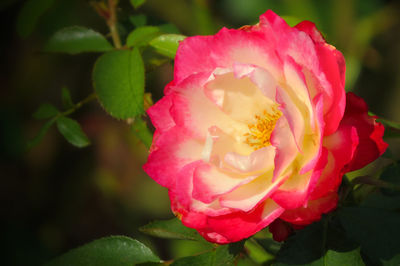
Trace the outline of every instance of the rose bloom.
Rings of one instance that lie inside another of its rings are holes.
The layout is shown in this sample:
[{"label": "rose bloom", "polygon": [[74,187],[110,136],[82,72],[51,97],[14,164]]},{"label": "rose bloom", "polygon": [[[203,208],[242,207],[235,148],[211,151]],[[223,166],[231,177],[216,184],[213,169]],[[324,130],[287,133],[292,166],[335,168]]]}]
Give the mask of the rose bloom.
[{"label": "rose bloom", "polygon": [[157,183],[168,188],[173,212],[186,226],[194,228],[208,241],[224,244],[241,240],[250,236],[275,221],[285,221],[296,226],[303,226],[320,219],[322,214],[334,210],[338,201],[337,191],[344,173],[358,169],[373,161],[385,151],[387,145],[382,139],[384,127],[368,115],[366,103],[354,94],[345,92],[345,62],[341,53],[326,42],[312,22],[304,21],[292,28],[281,18],[271,11],[261,15],[259,24],[238,29],[222,29],[216,35],[188,37],[180,43],[175,59],[174,78],[165,88],[165,96],[147,111],[156,129],[149,157],[144,169]]}]

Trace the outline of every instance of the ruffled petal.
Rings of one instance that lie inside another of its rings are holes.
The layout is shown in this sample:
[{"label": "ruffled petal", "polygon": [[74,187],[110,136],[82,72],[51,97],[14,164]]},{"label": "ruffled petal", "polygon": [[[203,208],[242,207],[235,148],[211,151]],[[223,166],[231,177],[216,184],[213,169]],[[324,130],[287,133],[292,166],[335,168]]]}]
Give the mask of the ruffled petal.
[{"label": "ruffled petal", "polygon": [[327,158],[328,152],[324,148],[318,162],[313,170],[307,173],[303,174],[293,173],[283,185],[276,191],[270,197],[281,206],[286,209],[293,209],[298,208],[306,204],[320,177],[322,172],[325,167],[327,163]]},{"label": "ruffled petal", "polygon": [[287,239],[287,237],[291,235],[293,233],[293,229],[290,225],[290,224],[278,218],[271,223],[268,228],[269,230],[272,234],[275,241],[281,242]]},{"label": "ruffled petal", "polygon": [[351,171],[359,169],[365,166],[373,161],[383,154],[388,146],[388,144],[383,141],[384,127],[380,122],[376,122],[376,117],[368,116],[368,107],[364,100],[353,93],[349,92],[346,97],[346,110],[341,124],[344,125],[354,126],[357,132],[359,143],[352,159],[347,166],[347,171]]},{"label": "ruffled petal", "polygon": [[[248,213],[238,212],[226,215],[214,217],[208,217],[207,222],[207,227],[198,229],[199,233],[210,241],[222,244],[239,241],[252,235],[267,226],[279,216],[284,210],[272,200],[268,199],[260,204],[252,211]],[[217,231],[217,234],[213,233]]]},{"label": "ruffled petal", "polygon": [[314,107],[313,110],[317,119],[315,132],[306,134],[304,142],[303,152],[297,156],[292,165],[290,176],[280,188],[272,194],[271,198],[281,206],[287,209],[293,209],[304,205],[309,198],[311,193],[314,189],[321,174],[327,163],[327,158],[328,152],[322,148],[322,139],[320,135],[323,132],[324,124],[322,116],[323,102],[322,96],[318,96],[314,98],[315,109]]},{"label": "ruffled petal", "polygon": [[345,83],[345,61],[343,55],[331,45],[327,44],[320,33],[316,28],[314,23],[305,20],[294,27],[308,34],[313,40],[315,44],[316,53],[320,63],[320,70],[324,75],[324,77],[317,75],[320,83],[324,88],[322,91],[324,95],[325,103],[325,111],[324,120],[328,122],[325,129],[325,135],[329,135],[336,131],[337,127],[338,127],[344,112],[345,106],[345,93],[344,89]]},{"label": "ruffled petal", "polygon": [[315,200],[308,201],[307,206],[302,207],[295,209],[289,210],[285,210],[279,218],[283,220],[297,225],[305,225],[309,224],[320,219],[322,214],[327,213],[333,210],[337,206],[338,196],[336,192],[331,192],[323,197]]},{"label": "ruffled petal", "polygon": [[237,121],[243,122],[247,126],[248,123],[253,121],[256,114],[261,114],[264,110],[268,111],[269,107],[274,104],[273,99],[269,99],[264,96],[262,92],[250,78],[244,75],[239,76],[234,72],[221,75],[215,75],[214,79],[209,81],[206,86],[206,95],[220,95],[218,102],[222,111],[231,118]]},{"label": "ruffled petal", "polygon": [[354,127],[346,125],[340,125],[337,131],[333,134],[323,139],[323,146],[328,152],[328,161],[314,190],[311,195],[311,199],[317,199],[331,192],[335,192],[341,183],[342,177],[345,172],[345,165],[348,164],[353,157],[355,151],[358,144],[358,137],[356,129]]},{"label": "ruffled petal", "polygon": [[241,155],[235,152],[230,152],[226,153],[224,160],[227,165],[231,167],[228,168],[233,169],[241,173],[250,175],[259,174],[267,171],[274,168],[275,147],[271,146],[267,146],[257,150],[253,152],[249,155]]},{"label": "ruffled petal", "polygon": [[345,69],[346,71],[345,61],[343,55],[331,45],[327,44],[325,40],[313,22],[307,21],[303,21],[295,26],[295,28],[307,33],[313,40],[314,42],[325,46],[329,46],[333,54],[336,58],[337,63],[339,71],[339,79],[341,82],[341,84],[344,88],[345,82]]},{"label": "ruffled petal", "polygon": [[209,74],[206,75],[202,73],[200,74],[191,76],[182,82],[170,88],[170,94],[172,98],[172,106],[170,110],[171,115],[176,124],[196,137],[203,140],[206,138],[210,127],[215,126],[225,131],[225,133],[233,135],[236,131],[236,134],[243,135],[247,130],[247,125],[244,124],[235,120],[224,112],[212,101],[208,98],[204,92],[204,87],[207,81],[205,79]]},{"label": "ruffled petal", "polygon": [[144,169],[155,181],[169,189],[172,210],[184,225],[195,229],[207,240],[222,244],[238,241],[250,236],[275,221],[271,226],[275,238],[282,240],[290,233],[288,222],[297,227],[312,223],[336,207],[338,199],[337,190],[345,172],[363,167],[383,153],[387,145],[382,139],[384,128],[371,117],[363,100],[350,93],[346,97],[344,90],[345,64],[342,54],[332,46],[328,45],[312,23],[304,22],[293,28],[271,10],[260,16],[260,23],[235,30],[223,29],[214,36],[196,36],[186,38],[179,46],[175,62],[174,80],[165,87],[165,97],[147,111],[156,129],[150,154]]},{"label": "ruffled petal", "polygon": [[277,52],[284,61],[287,56],[292,58],[300,66],[300,70],[304,73],[309,88],[310,96],[312,97],[322,92],[324,95],[324,120],[330,122],[326,124],[325,135],[332,134],[337,128],[343,115],[345,104],[344,79],[345,67],[343,56],[333,46],[326,44],[322,37],[316,31],[310,23],[300,24],[294,28],[289,27],[284,20],[271,11],[268,11],[260,17],[260,27],[265,34],[269,34],[268,40],[276,44]]},{"label": "ruffled petal", "polygon": [[238,187],[231,192],[224,195],[219,198],[220,204],[225,207],[246,212],[247,212],[254,208],[258,204],[271,195],[287,178],[287,176],[281,176],[273,181],[272,180],[272,171],[269,171],[260,176],[248,183]]},{"label": "ruffled petal", "polygon": [[158,132],[160,134],[164,133],[176,125],[170,113],[170,109],[172,105],[172,97],[171,95],[167,95],[161,99],[148,109],[147,112],[152,122],[152,123]]},{"label": "ruffled petal", "polygon": [[272,100],[276,99],[276,88],[278,85],[277,79],[269,72],[265,69],[254,65],[235,63],[233,67],[235,76],[238,78],[248,77],[252,81],[265,97]]},{"label": "ruffled petal", "polygon": [[189,135],[185,133],[180,127],[175,127],[164,133],[158,136],[156,141],[153,141],[153,149],[143,167],[144,171],[158,183],[163,186],[170,188],[174,188],[177,174],[185,165],[194,161],[201,159],[201,154],[203,147],[201,143],[195,140]]},{"label": "ruffled petal", "polygon": [[248,176],[238,175],[233,173],[223,172],[216,167],[209,164],[204,163],[197,167],[194,173],[193,186],[193,198],[206,203],[210,203],[215,200],[219,196],[228,193],[238,187],[248,183],[258,176]]},{"label": "ruffled petal", "polygon": [[286,92],[278,87],[276,98],[277,96],[277,101],[280,105],[279,109],[283,114],[287,121],[290,128],[296,144],[298,151],[301,152],[305,130],[305,123],[304,118],[296,105],[292,101],[292,100]]},{"label": "ruffled petal", "polygon": [[[193,192],[193,181],[194,173],[196,169],[205,163],[199,160],[200,161],[195,161],[186,165],[177,173],[176,178],[176,183],[175,187],[169,190],[170,199],[171,197],[172,206],[180,206],[176,209],[179,213],[184,214],[188,217],[190,217],[186,219],[191,219],[192,215],[189,214],[194,213],[202,213],[209,216],[215,216],[228,214],[234,211],[226,208],[225,208],[220,205],[218,200],[208,203],[207,204],[197,200],[192,196]],[[175,212],[175,207],[173,207],[173,211]]]},{"label": "ruffled petal", "polygon": [[269,43],[265,39],[263,33],[252,31],[247,31],[222,28],[216,35],[210,36],[199,36],[189,37],[182,41],[179,46],[175,57],[174,80],[178,82],[184,79],[190,75],[196,73],[212,71],[217,68],[231,68],[235,62],[260,66],[274,74],[274,76],[279,76],[279,60],[271,48]]},{"label": "ruffled petal", "polygon": [[285,170],[286,170],[297,155],[298,150],[292,133],[288,124],[287,120],[282,116],[277,122],[275,126],[274,130],[271,135],[271,145],[276,148],[276,155],[274,161],[275,167],[273,177],[275,180],[278,176],[283,175]]}]

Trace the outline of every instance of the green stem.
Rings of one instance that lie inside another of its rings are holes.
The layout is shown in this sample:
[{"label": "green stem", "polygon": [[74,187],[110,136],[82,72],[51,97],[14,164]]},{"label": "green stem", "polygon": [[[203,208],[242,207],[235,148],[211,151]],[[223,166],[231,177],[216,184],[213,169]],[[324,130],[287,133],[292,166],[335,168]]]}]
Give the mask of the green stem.
[{"label": "green stem", "polygon": [[400,191],[400,186],[378,179],[370,177],[371,176],[361,176],[352,180],[351,182],[353,186],[353,187],[358,184],[365,184],[375,186],[380,188],[384,188]]},{"label": "green stem", "polygon": [[339,204],[344,203],[347,198],[353,189],[354,187],[355,186],[351,183],[346,175],[344,175],[342,179],[342,186],[343,186],[341,190],[339,190]]},{"label": "green stem", "polygon": [[327,265],[325,253],[327,252],[326,243],[327,245],[327,239],[328,225],[331,215],[330,215],[324,219],[323,224],[323,232],[322,247],[321,252],[322,250],[323,261],[324,265]]},{"label": "green stem", "polygon": [[93,100],[97,97],[96,93],[93,92],[84,99],[81,101],[75,104],[74,106],[67,110],[58,114],[58,115],[54,117],[55,120],[60,117],[62,116],[66,116],[71,114],[79,109],[85,104]]}]

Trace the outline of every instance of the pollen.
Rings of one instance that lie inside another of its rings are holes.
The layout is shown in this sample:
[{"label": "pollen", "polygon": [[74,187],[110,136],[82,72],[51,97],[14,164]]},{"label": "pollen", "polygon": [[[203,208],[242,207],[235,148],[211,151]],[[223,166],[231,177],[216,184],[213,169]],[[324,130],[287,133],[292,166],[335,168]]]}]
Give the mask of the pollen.
[{"label": "pollen", "polygon": [[275,127],[277,121],[282,115],[281,111],[275,107],[270,111],[268,113],[265,109],[261,115],[255,115],[256,122],[252,124],[248,124],[249,132],[243,135],[246,137],[245,142],[247,144],[256,150],[260,149],[267,146],[271,145],[270,140],[271,135]]}]

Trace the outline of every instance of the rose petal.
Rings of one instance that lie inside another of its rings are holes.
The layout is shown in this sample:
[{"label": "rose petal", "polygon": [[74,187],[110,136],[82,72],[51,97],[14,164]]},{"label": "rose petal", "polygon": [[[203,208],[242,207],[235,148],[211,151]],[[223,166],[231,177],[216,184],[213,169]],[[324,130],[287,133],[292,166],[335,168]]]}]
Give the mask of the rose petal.
[{"label": "rose petal", "polygon": [[275,241],[281,242],[287,239],[288,236],[293,233],[293,228],[286,222],[280,219],[275,219],[269,226],[269,230],[272,234]]},{"label": "rose petal", "polygon": [[323,146],[328,150],[328,162],[319,179],[315,189],[314,190],[311,195],[311,199],[317,199],[331,192],[336,191],[341,182],[344,172],[344,166],[349,163],[353,156],[358,143],[358,136],[354,127],[345,125],[341,125],[335,133],[323,139]]},{"label": "rose petal", "polygon": [[222,103],[220,106],[221,110],[232,119],[245,123],[245,127],[249,123],[253,121],[256,114],[260,114],[269,109],[268,107],[274,104],[273,99],[269,99],[265,97],[257,86],[247,76],[235,77],[234,73],[228,73],[230,74],[216,75],[215,79],[206,84],[206,94],[217,94],[222,95],[223,99],[218,101]]},{"label": "rose petal", "polygon": [[261,172],[265,172],[274,167],[275,148],[272,146],[268,146],[257,150],[246,156],[239,154],[235,152],[230,152],[226,153],[224,160],[227,164],[236,170],[242,173],[252,174],[256,174]]},{"label": "rose petal", "polygon": [[278,190],[274,192],[271,196],[272,199],[281,206],[286,209],[293,209],[298,208],[306,204],[320,177],[322,172],[325,167],[327,163],[327,159],[328,153],[326,149],[323,149],[322,153],[316,166],[313,171],[303,174],[299,174],[293,173]]},{"label": "rose petal", "polygon": [[[237,212],[226,215],[214,217],[208,217],[207,222],[208,227],[198,230],[200,234],[201,234],[209,240],[220,244],[224,244],[241,240],[250,236],[267,226],[281,214],[284,210],[271,200],[268,199],[257,207],[257,208],[250,213]],[[217,235],[208,233],[211,232],[218,232]]]},{"label": "rose petal", "polygon": [[[190,37],[181,42],[176,55],[174,78],[165,88],[165,97],[147,111],[156,129],[148,161],[143,168],[158,183],[168,188],[173,212],[181,219],[183,224],[196,230],[209,241],[224,244],[241,240],[248,237],[270,224],[275,239],[282,240],[287,237],[289,231],[286,222],[292,223],[295,229],[320,219],[322,214],[335,209],[338,199],[337,190],[345,172],[363,167],[383,153],[387,146],[382,139],[384,127],[367,114],[367,106],[363,100],[350,93],[346,97],[344,89],[345,63],[342,54],[327,43],[312,23],[304,22],[292,28],[281,18],[270,10],[260,16],[260,23],[237,30],[223,29],[214,36],[200,36]],[[274,120],[268,120],[269,113]]]},{"label": "rose petal", "polygon": [[252,31],[248,32],[240,30],[222,28],[215,36],[199,36],[189,37],[182,41],[179,45],[175,59],[174,80],[178,82],[195,73],[206,72],[212,71],[217,68],[231,68],[235,62],[260,66],[274,74],[274,76],[279,76],[279,60],[269,47],[269,43],[265,41],[263,33]]},{"label": "rose petal", "polygon": [[250,182],[238,187],[230,193],[223,195],[219,198],[221,206],[247,212],[254,208],[258,204],[271,195],[287,178],[287,176],[281,176],[272,182],[272,171],[263,174],[262,176],[258,177]]},{"label": "rose petal", "polygon": [[194,173],[193,186],[193,191],[192,195],[194,199],[196,199],[205,203],[210,203],[215,200],[219,196],[228,193],[238,187],[248,183],[258,176],[244,176],[220,171],[217,167],[204,163],[197,167]]},{"label": "rose petal", "polygon": [[327,213],[334,209],[337,206],[338,196],[336,192],[331,192],[325,196],[316,200],[309,201],[307,206],[295,209],[289,210],[285,210],[280,217],[282,220],[298,225],[306,225],[311,223],[320,219],[322,214]]},{"label": "rose petal", "polygon": [[194,76],[190,77],[175,87],[171,87],[172,105],[170,112],[176,124],[186,130],[190,132],[198,138],[205,139],[208,133],[210,127],[215,126],[224,129],[226,133],[231,134],[238,131],[242,135],[248,130],[246,125],[235,120],[220,110],[218,106],[205,95],[202,87],[204,82],[205,75],[199,74],[202,77]]},{"label": "rose petal", "polygon": [[178,212],[182,214],[187,213],[190,220],[192,216],[188,214],[199,212],[206,215],[213,216],[223,215],[234,212],[233,211],[223,207],[219,204],[218,200],[206,204],[197,200],[192,197],[193,189],[193,181],[194,173],[198,167],[204,165],[204,162],[200,161],[196,161],[186,165],[177,173],[176,178],[176,184],[174,188],[170,189],[169,193],[171,198],[173,197],[175,205],[179,206]]},{"label": "rose petal", "polygon": [[349,92],[346,97],[346,110],[341,125],[351,125],[355,127],[359,140],[359,144],[355,152],[352,161],[347,166],[347,171],[353,171],[361,168],[373,161],[383,154],[388,146],[388,144],[384,142],[382,138],[384,134],[384,126],[380,123],[376,122],[376,117],[372,117],[368,115],[368,108],[364,100],[353,93]]},{"label": "rose petal", "polygon": [[167,131],[176,125],[170,114],[170,109],[172,105],[172,98],[169,94],[157,102],[147,110],[147,114],[148,114],[152,122],[152,123],[156,129],[161,134]]},{"label": "rose petal", "polygon": [[293,136],[287,121],[283,115],[277,122],[275,126],[274,130],[271,135],[271,145],[276,148],[276,155],[274,161],[275,167],[273,176],[273,180],[279,177],[295,158],[297,154],[297,147]]},{"label": "rose petal", "polygon": [[305,21],[296,25],[296,28],[308,34],[312,38],[315,43],[316,52],[320,63],[322,73],[323,72],[327,82],[325,82],[323,77],[319,77],[320,83],[324,85],[324,90],[322,91],[324,94],[326,111],[325,112],[324,120],[329,122],[325,129],[325,134],[328,135],[332,134],[338,127],[344,112],[345,106],[345,93],[344,89],[345,83],[345,61],[343,55],[331,45],[327,44],[313,23],[308,21]]},{"label": "rose petal", "polygon": [[191,162],[201,159],[202,145],[187,134],[178,127],[174,127],[163,134],[158,136],[157,141],[152,143],[154,147],[148,158],[147,162],[143,167],[144,171],[158,183],[163,186],[170,188],[175,187],[176,175],[182,167]]}]

